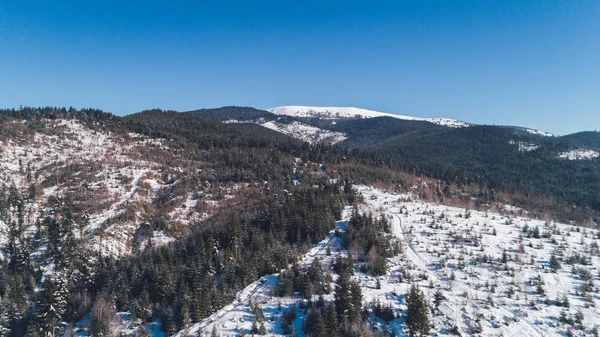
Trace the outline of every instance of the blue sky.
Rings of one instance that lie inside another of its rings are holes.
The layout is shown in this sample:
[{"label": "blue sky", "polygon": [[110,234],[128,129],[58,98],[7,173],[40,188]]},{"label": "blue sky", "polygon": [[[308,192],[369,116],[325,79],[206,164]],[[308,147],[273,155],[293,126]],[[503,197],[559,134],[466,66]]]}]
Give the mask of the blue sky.
[{"label": "blue sky", "polygon": [[559,134],[600,128],[600,2],[596,0],[529,1],[259,1],[71,1],[0,1],[0,107],[16,107],[20,105],[94,107],[121,115],[155,107],[182,110],[229,105],[241,105],[265,108],[282,105],[353,106],[388,112],[427,117],[449,117],[477,123],[531,126]]}]

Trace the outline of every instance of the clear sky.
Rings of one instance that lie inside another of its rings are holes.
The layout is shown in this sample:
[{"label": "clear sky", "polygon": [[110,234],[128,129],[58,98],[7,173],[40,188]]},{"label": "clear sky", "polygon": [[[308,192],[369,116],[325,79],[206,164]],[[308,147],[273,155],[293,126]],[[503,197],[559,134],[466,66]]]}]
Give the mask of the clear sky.
[{"label": "clear sky", "polygon": [[555,0],[395,1],[143,1],[86,1],[0,0],[0,107],[16,107],[20,105],[94,107],[121,115],[151,108],[182,110],[229,105],[241,105],[265,108],[282,105],[352,106],[394,113],[426,117],[449,117],[475,123],[521,125],[561,134],[600,128],[600,1]]}]

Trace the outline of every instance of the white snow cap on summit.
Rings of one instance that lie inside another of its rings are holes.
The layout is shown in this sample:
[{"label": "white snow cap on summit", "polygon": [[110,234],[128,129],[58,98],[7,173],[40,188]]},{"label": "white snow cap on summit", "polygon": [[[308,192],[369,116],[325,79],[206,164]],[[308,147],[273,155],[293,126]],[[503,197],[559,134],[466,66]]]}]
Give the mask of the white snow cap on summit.
[{"label": "white snow cap on summit", "polygon": [[296,117],[307,117],[327,119],[352,118],[364,118],[389,117],[406,120],[425,121],[444,126],[457,128],[468,127],[469,124],[461,121],[445,118],[424,118],[387,113],[353,107],[323,107],[301,106],[282,106],[278,107],[272,108],[266,110],[274,114],[291,116]]}]

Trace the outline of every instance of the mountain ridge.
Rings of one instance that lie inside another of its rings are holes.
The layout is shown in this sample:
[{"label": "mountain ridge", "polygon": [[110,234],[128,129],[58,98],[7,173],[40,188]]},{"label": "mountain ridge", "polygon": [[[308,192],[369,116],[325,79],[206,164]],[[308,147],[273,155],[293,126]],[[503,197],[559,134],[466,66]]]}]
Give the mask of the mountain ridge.
[{"label": "mountain ridge", "polygon": [[448,118],[432,118],[416,117],[389,113],[353,107],[327,107],[305,106],[281,106],[267,109],[265,110],[278,115],[284,115],[296,117],[303,117],[329,119],[358,118],[391,117],[406,120],[412,120],[425,121],[436,124],[445,126],[458,128],[463,127],[467,127],[471,124]]}]

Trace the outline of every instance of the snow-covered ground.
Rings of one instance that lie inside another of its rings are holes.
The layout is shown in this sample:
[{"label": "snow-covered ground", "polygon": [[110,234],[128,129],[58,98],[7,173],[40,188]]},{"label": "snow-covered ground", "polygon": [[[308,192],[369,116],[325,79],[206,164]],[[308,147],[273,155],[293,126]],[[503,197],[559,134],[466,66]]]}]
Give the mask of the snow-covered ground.
[{"label": "snow-covered ground", "polygon": [[536,150],[540,147],[539,146],[533,143],[518,141],[520,142],[516,142],[512,140],[508,142],[511,145],[517,145],[518,149],[518,151],[523,152],[528,152]]},{"label": "snow-covered ground", "polygon": [[540,135],[546,137],[553,137],[555,136],[551,133],[534,129],[526,128],[524,128],[528,133],[536,135]]},{"label": "snow-covered ground", "polygon": [[591,159],[598,158],[600,155],[597,151],[592,150],[580,149],[576,149],[570,151],[564,152],[559,154],[559,158],[563,159],[572,160],[587,160]]},{"label": "snow-covered ground", "polygon": [[294,122],[287,124],[280,123],[275,121],[271,121],[261,124],[261,125],[265,127],[282,133],[297,139],[313,144],[324,142],[328,142],[332,144],[335,144],[346,139],[346,135],[343,133],[322,129],[298,122]]},{"label": "snow-covered ground", "polygon": [[[416,284],[424,291],[432,309],[434,293],[439,290],[445,298],[437,309],[430,313],[433,335],[440,336],[467,335],[490,336],[564,336],[570,327],[558,321],[562,313],[567,320],[574,320],[581,313],[581,330],[572,329],[574,336],[590,336],[593,329],[600,325],[600,313],[596,306],[599,259],[598,242],[600,235],[599,231],[521,217],[510,207],[503,207],[503,213],[490,213],[423,202],[410,195],[391,194],[371,187],[359,186],[365,201],[359,210],[387,217],[391,222],[394,235],[403,240],[404,253],[388,260],[388,274],[379,278],[381,286],[377,290],[375,278],[356,270],[354,277],[361,281],[364,306],[370,306],[375,299],[382,304],[391,306],[397,317],[385,327],[398,336],[407,336],[403,317],[406,307],[403,300],[411,284]],[[303,300],[298,297],[275,297],[272,290],[276,287],[278,274],[267,276],[251,284],[239,293],[236,300],[210,317],[175,335],[181,337],[199,334],[209,335],[214,327],[224,336],[238,336],[241,330],[250,331],[253,318],[250,301],[257,301],[265,313],[265,326],[269,335],[281,335],[280,320],[283,312],[292,307],[298,308]],[[337,238],[331,233],[327,239],[314,246],[303,258],[302,263],[307,264],[318,256],[328,268],[337,254],[345,255]],[[584,297],[582,293],[583,278],[590,278],[595,288]],[[556,273],[550,270],[549,261],[552,254],[557,256],[562,266]],[[298,333],[305,317],[303,310],[297,309],[297,316],[294,326]],[[382,330],[384,322],[370,315],[370,323]],[[565,297],[568,301],[568,307],[557,306]],[[537,287],[538,277],[542,279],[542,287]],[[334,300],[331,294],[324,298],[328,301]],[[325,253],[327,246],[332,252],[331,256]],[[346,209],[345,218],[350,216]]]},{"label": "snow-covered ground", "polygon": [[[135,133],[117,134],[104,130],[93,130],[76,120],[40,120],[44,127],[33,131],[21,120],[10,121],[15,136],[6,139],[0,146],[0,186],[7,188],[14,186],[23,195],[29,195],[32,185],[36,190],[35,197],[27,200],[25,206],[25,233],[30,236],[35,230],[35,222],[42,212],[52,207],[49,200],[55,197],[67,197],[75,199],[78,207],[85,209],[88,214],[86,224],[77,224],[77,236],[89,237],[90,246],[105,255],[121,256],[131,252],[132,240],[145,220],[141,205],[151,204],[158,191],[170,185],[162,182],[160,159],[166,155],[172,155],[166,141],[161,139],[152,139]],[[185,226],[207,217],[207,213],[197,213],[194,206],[198,202],[189,196],[182,197],[180,206],[170,213],[172,223]],[[159,245],[173,241],[163,230],[153,232],[152,244]],[[0,245],[6,241],[7,233],[6,219],[0,222]]]},{"label": "snow-covered ground", "polygon": [[425,121],[444,126],[457,128],[470,126],[469,124],[461,121],[447,118],[425,118],[408,116],[388,113],[352,107],[323,107],[301,106],[282,106],[278,107],[272,108],[266,110],[274,114],[281,115],[285,115],[295,117],[306,117],[328,119],[351,118],[364,118],[389,117],[407,120]]},{"label": "snow-covered ground", "polygon": [[[585,274],[584,269],[590,273],[593,281],[597,280],[600,261],[595,247],[599,236],[598,231],[526,218],[511,214],[488,213],[421,202],[411,197],[390,194],[368,187],[360,187],[367,203],[366,210],[380,213],[389,217],[398,236],[404,238],[408,248],[406,258],[394,258],[391,264],[398,264],[400,270],[409,270],[413,277],[420,274],[427,278],[417,282],[432,301],[434,291],[440,289],[447,300],[442,302],[439,315],[433,315],[434,330],[440,335],[451,335],[449,329],[454,327],[463,334],[473,334],[481,328],[481,336],[542,336],[563,335],[566,329],[557,321],[562,310],[572,317],[579,311],[583,314],[584,331],[573,330],[575,335],[590,335],[591,329],[600,325],[600,313],[595,306],[598,296],[595,288],[588,298],[578,295],[580,288],[584,282],[579,275]],[[364,286],[365,298],[386,298],[390,289],[405,294],[408,284],[387,283],[379,292]],[[556,273],[550,272],[549,261],[553,253],[563,259],[562,268]],[[569,265],[563,262],[570,258],[575,259],[578,255],[585,256],[588,260],[586,265],[576,263]],[[556,299],[564,296],[569,300],[570,308],[555,306]],[[542,278],[544,294],[538,294],[536,284],[538,276]],[[433,284],[434,288],[429,289],[429,279]],[[501,262],[506,251],[506,263]],[[572,273],[573,269],[578,269],[577,276]],[[396,305],[395,300],[388,300],[391,304]],[[529,233],[539,231],[539,235]]]}]

